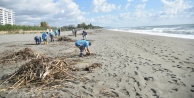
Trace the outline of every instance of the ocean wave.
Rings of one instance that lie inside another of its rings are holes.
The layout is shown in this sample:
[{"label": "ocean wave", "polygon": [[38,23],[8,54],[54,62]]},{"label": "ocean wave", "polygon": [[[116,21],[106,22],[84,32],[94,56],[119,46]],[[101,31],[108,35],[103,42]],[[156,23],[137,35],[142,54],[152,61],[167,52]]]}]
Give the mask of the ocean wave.
[{"label": "ocean wave", "polygon": [[191,25],[176,25],[160,26],[152,26],[136,27],[118,28],[110,29],[108,30],[121,31],[127,32],[138,33],[144,34],[155,35],[164,36],[171,37],[186,38],[190,39],[194,39],[194,24],[189,24]]}]

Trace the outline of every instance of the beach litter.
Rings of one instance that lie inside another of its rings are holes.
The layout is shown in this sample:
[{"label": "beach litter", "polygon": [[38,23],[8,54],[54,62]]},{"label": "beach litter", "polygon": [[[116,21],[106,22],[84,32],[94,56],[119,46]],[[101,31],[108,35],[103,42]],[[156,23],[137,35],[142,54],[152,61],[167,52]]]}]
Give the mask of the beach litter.
[{"label": "beach litter", "polygon": [[3,63],[10,63],[12,62],[16,63],[21,61],[22,60],[28,60],[33,58],[37,56],[37,55],[34,51],[29,48],[24,48],[24,49],[17,52],[15,52],[11,54],[1,58],[0,64]]},{"label": "beach litter", "polygon": [[72,39],[65,36],[62,36],[58,38],[58,41],[63,41],[74,42]]},{"label": "beach litter", "polygon": [[[1,79],[3,79],[5,81],[1,83],[0,87],[0,92],[5,91],[10,89],[14,89],[12,90],[25,86],[32,86],[30,85],[36,86],[40,86],[44,85],[45,86],[57,85],[62,82],[69,81],[73,81],[77,80],[84,81],[84,77],[82,76],[77,76],[75,72],[79,71],[79,68],[76,68],[76,66],[71,66],[76,64],[78,64],[76,63],[83,61],[79,59],[57,58],[53,58],[47,57],[43,55],[36,53],[29,48],[24,48],[26,49],[21,50],[18,52],[16,52],[10,56],[3,57],[6,59],[10,57],[13,57],[14,60],[30,59],[29,62],[27,62],[23,65],[19,67],[19,69],[12,74],[11,75],[7,75]],[[102,66],[100,63],[93,63],[85,68],[85,71],[91,71],[91,69]],[[2,88],[1,86],[7,83],[9,83],[14,84],[10,86],[5,88],[5,87]]]}]

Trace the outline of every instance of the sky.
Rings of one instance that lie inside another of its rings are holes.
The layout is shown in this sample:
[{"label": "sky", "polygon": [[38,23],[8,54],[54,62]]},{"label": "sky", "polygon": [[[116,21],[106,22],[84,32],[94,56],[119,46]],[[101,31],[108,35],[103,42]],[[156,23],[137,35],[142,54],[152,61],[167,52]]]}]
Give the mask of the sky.
[{"label": "sky", "polygon": [[96,26],[109,27],[125,27],[148,26],[161,25],[184,24],[194,24],[194,0],[0,0],[0,6],[9,9],[14,10],[15,14],[16,25],[39,25],[41,21],[47,22],[49,26],[53,26],[58,27],[70,25],[76,25],[82,23],[91,24]]}]

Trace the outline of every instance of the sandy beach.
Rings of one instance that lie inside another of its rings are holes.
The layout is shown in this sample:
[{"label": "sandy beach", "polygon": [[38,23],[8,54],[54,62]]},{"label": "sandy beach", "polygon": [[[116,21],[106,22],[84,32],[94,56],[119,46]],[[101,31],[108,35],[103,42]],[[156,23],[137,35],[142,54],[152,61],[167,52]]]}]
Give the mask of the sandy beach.
[{"label": "sandy beach", "polygon": [[[100,63],[102,66],[93,70],[92,72],[83,71],[76,73],[84,76],[88,81],[69,81],[39,90],[31,87],[24,87],[17,89],[12,89],[0,92],[0,98],[194,98],[194,40],[190,39],[186,39],[165,37],[149,35],[129,33],[126,32],[112,31],[101,29],[97,30],[85,30],[89,32],[87,39],[92,42],[92,46],[90,48],[92,55],[81,58],[79,56],[79,49],[75,47],[75,40],[82,39],[81,31],[78,31],[77,37],[71,36],[71,31],[63,32],[62,31],[61,36],[66,36],[74,40],[70,42],[64,41],[57,41],[50,43],[47,45],[34,45],[35,43],[33,39],[35,35],[41,36],[41,34],[24,34],[4,35],[0,35],[0,58],[5,57],[5,56],[18,51],[27,47],[43,55],[54,58],[56,57],[60,58],[67,57],[71,59],[79,59],[83,62],[78,62],[75,66],[83,67],[93,63]],[[0,75],[1,79],[5,75],[13,73],[23,64],[28,61],[21,61],[21,62],[5,64],[0,62]],[[2,89],[7,86],[3,83],[0,87]],[[0,81],[2,84],[3,80]]]}]

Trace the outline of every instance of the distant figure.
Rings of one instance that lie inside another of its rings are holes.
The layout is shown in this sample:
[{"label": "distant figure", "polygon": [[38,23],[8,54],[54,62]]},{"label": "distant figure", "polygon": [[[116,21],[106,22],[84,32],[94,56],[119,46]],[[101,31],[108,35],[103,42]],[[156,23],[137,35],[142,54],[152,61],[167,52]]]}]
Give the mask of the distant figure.
[{"label": "distant figure", "polygon": [[40,44],[42,40],[41,41],[41,37],[37,36],[35,36],[34,39],[36,43],[36,45],[39,45]]},{"label": "distant figure", "polygon": [[84,40],[86,40],[87,32],[86,33],[84,29],[82,33],[83,39]]},{"label": "distant figure", "polygon": [[42,34],[42,38],[44,43],[44,45],[48,44],[47,39],[47,35],[48,31],[47,33],[43,32]]},{"label": "distant figure", "polygon": [[51,32],[49,32],[49,37],[50,35],[51,42],[54,42],[54,34]]},{"label": "distant figure", "polygon": [[77,29],[75,29],[74,32],[75,38],[77,34]]},{"label": "distant figure", "polygon": [[58,37],[58,30],[55,30],[54,33],[55,33],[55,37]]},{"label": "distant figure", "polygon": [[85,49],[86,53],[86,54],[90,55],[91,53],[89,49],[89,46],[91,46],[91,42],[90,42],[86,40],[78,40],[74,43],[76,44],[74,45],[80,49],[80,55],[78,56],[83,57],[83,53]]},{"label": "distant figure", "polygon": [[60,36],[61,30],[62,29],[58,29],[58,36]]},{"label": "distant figure", "polygon": [[74,35],[74,29],[72,29],[72,35]]}]

